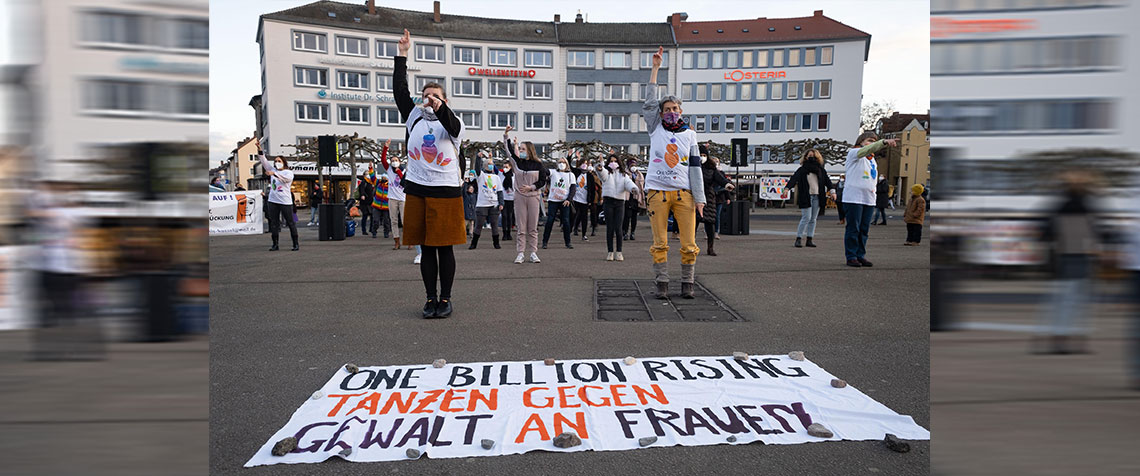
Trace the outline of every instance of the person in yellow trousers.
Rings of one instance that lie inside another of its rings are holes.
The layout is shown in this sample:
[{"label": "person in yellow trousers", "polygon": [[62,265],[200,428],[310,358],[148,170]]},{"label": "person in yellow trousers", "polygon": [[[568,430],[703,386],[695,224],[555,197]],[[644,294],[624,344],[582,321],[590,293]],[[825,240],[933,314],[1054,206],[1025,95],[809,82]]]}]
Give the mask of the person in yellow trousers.
[{"label": "person in yellow trousers", "polygon": [[661,98],[657,82],[658,71],[662,61],[663,47],[653,55],[650,80],[646,87],[649,92],[642,107],[642,113],[650,139],[649,163],[645,181],[646,197],[653,237],[653,244],[650,249],[653,259],[657,299],[668,298],[668,245],[667,234],[668,216],[671,212],[676,220],[681,246],[681,298],[694,299],[696,258],[700,250],[695,243],[696,215],[703,216],[703,206],[706,201],[704,191],[699,148],[695,133],[681,118],[681,99],[671,95]]}]

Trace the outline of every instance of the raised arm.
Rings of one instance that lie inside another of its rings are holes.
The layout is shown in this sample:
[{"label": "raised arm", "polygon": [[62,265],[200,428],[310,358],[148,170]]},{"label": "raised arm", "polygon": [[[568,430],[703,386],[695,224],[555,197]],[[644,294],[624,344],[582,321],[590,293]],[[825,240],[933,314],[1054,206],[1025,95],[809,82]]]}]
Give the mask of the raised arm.
[{"label": "raised arm", "polygon": [[397,43],[398,49],[398,55],[394,58],[393,79],[393,94],[402,120],[406,121],[415,106],[410,94],[407,78],[407,53],[411,45],[409,32],[406,28],[403,35]]},{"label": "raised arm", "polygon": [[897,144],[897,139],[881,139],[858,150],[857,157],[865,157],[881,149],[886,145],[890,145],[893,146]]},{"label": "raised arm", "polygon": [[257,145],[258,158],[263,168],[263,172],[268,176],[272,176],[275,175],[275,169],[264,154],[261,142],[264,139],[259,139],[256,145]]},{"label": "raised arm", "polygon": [[451,137],[456,138],[461,138],[463,131],[463,123],[453,111],[451,111],[446,102],[439,101],[434,97],[432,103],[438,119]]},{"label": "raised arm", "polygon": [[663,47],[659,47],[658,52],[653,54],[650,81],[645,85],[649,89],[646,94],[646,99],[642,107],[642,116],[646,123],[647,132],[653,133],[660,124],[659,96],[659,91],[657,87],[657,78],[663,55]]},{"label": "raised arm", "polygon": [[517,144],[512,144],[509,137],[509,134],[512,129],[511,125],[507,125],[503,135],[503,139],[504,149],[506,150],[508,159],[513,169],[518,170],[517,160],[519,160],[515,149]]},{"label": "raised arm", "polygon": [[390,167],[387,158],[387,153],[390,145],[391,139],[387,139],[383,147],[381,153],[380,160],[381,164],[384,170],[389,170]]}]

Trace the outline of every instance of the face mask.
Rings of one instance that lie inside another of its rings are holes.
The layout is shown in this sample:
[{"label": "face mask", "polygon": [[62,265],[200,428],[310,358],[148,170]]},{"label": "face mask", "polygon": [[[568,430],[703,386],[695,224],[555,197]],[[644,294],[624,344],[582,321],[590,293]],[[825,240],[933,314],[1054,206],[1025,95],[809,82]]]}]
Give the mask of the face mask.
[{"label": "face mask", "polygon": [[618,169],[619,165],[616,163],[611,162],[611,163],[608,164],[608,166],[611,170],[615,170]]},{"label": "face mask", "polygon": [[511,168],[509,167],[504,167],[503,171],[504,173],[509,172],[510,172]]},{"label": "face mask", "polygon": [[568,168],[567,164],[563,163],[559,163],[558,165],[558,169],[562,171],[568,170],[566,169]]},{"label": "face mask", "polygon": [[522,152],[519,156],[521,159],[525,159],[527,158],[527,154],[526,152]]},{"label": "face mask", "polygon": [[701,159],[701,163],[703,164],[707,162],[707,156],[703,156],[702,154]]},{"label": "face mask", "polygon": [[491,172],[494,170],[494,166],[492,165],[486,165],[484,168],[486,171]]},{"label": "face mask", "polygon": [[677,123],[680,119],[680,114],[675,112],[668,112],[663,114],[662,118],[664,122],[672,124]]},{"label": "face mask", "polygon": [[284,164],[281,162],[275,162],[275,168],[278,170],[283,170],[284,168]]},{"label": "face mask", "polygon": [[589,169],[589,165],[588,164],[584,164],[580,166],[580,169],[584,171]]},{"label": "face mask", "polygon": [[391,165],[394,168],[398,168],[400,167],[400,163],[398,162],[392,162]]}]

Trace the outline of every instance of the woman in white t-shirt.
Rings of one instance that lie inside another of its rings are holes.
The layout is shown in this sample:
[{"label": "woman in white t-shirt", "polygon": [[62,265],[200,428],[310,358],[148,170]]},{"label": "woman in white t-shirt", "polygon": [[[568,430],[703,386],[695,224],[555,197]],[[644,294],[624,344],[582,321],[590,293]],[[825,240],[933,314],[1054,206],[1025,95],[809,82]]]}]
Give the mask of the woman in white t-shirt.
[{"label": "woman in white t-shirt", "polygon": [[292,251],[299,251],[299,240],[296,224],[294,220],[293,197],[291,186],[294,176],[293,171],[289,169],[288,162],[284,157],[280,156],[275,157],[272,166],[263,152],[263,144],[258,142],[258,155],[265,174],[270,176],[270,184],[267,210],[272,241],[271,251],[279,251],[279,235],[282,219],[289,228],[293,246]]},{"label": "woman in white t-shirt", "polygon": [[570,171],[568,159],[559,157],[557,164],[557,169],[550,171],[549,176],[546,221],[542,244],[542,248],[546,250],[555,217],[560,217],[566,248],[573,249],[570,239],[572,226],[571,217],[571,199],[577,191],[576,176]]}]

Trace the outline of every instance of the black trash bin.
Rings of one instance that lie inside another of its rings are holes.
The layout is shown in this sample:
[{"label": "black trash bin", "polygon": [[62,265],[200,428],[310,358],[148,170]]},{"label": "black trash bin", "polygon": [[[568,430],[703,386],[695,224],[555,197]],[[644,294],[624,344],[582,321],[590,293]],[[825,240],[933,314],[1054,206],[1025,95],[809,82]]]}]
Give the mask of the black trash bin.
[{"label": "black trash bin", "polygon": [[319,214],[319,241],[340,241],[345,239],[345,205],[343,204],[320,204],[318,212]]},{"label": "black trash bin", "polygon": [[142,310],[145,316],[146,330],[143,340],[151,342],[163,342],[175,339],[178,333],[178,323],[174,305],[176,297],[176,284],[179,276],[175,273],[156,271],[138,273],[138,277],[142,288],[144,305]]}]

